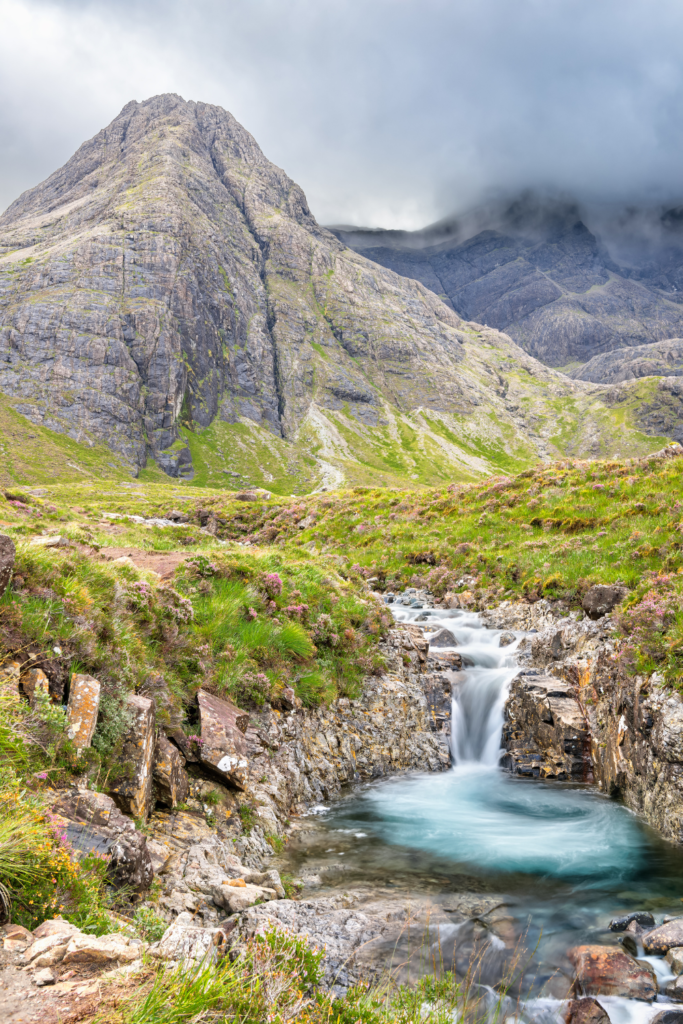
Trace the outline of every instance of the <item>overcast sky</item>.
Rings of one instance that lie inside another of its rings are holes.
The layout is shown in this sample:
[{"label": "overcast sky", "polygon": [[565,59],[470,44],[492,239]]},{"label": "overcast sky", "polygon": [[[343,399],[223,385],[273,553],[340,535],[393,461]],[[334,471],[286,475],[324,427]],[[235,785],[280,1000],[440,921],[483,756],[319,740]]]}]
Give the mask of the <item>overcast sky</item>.
[{"label": "overcast sky", "polygon": [[109,122],[126,102],[167,91],[225,106],[254,135],[266,154],[303,186],[320,222],[413,228],[470,205],[490,190],[549,185],[584,196],[634,201],[683,196],[683,2],[677,0],[109,0],[0,0],[0,209],[66,161],[79,144]]}]

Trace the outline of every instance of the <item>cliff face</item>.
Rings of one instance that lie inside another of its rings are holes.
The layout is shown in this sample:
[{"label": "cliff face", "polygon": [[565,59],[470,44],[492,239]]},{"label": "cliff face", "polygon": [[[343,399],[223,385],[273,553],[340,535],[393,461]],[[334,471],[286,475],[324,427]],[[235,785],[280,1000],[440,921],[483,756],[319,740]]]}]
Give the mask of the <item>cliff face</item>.
[{"label": "cliff face", "polygon": [[133,102],[45,182],[21,196],[0,219],[0,389],[28,419],[90,446],[102,440],[136,471],[151,457],[167,474],[192,476],[191,446],[211,424],[251,431],[242,445],[252,469],[265,459],[308,458],[310,484],[356,482],[434,481],[518,467],[560,454],[636,454],[661,446],[661,438],[650,443],[610,413],[601,390],[588,383],[572,382],[530,358],[505,335],[464,322],[429,289],[363,258],[316,224],[300,188],[266,159],[249,133],[221,108],[164,94],[142,103]]},{"label": "cliff face", "polygon": [[[683,249],[676,234],[653,246],[643,237],[641,246],[631,244],[627,253],[615,250],[622,259],[614,260],[609,249],[586,224],[577,205],[558,200],[548,203],[525,195],[504,208],[473,214],[462,223],[446,223],[414,233],[334,229],[337,235],[367,257],[402,274],[416,278],[439,295],[463,318],[476,320],[507,332],[524,350],[552,367],[587,361],[598,354],[633,346],[640,346],[679,336],[683,325]],[[669,223],[664,213],[655,228],[671,236]],[[610,382],[592,372],[582,379]]]}]

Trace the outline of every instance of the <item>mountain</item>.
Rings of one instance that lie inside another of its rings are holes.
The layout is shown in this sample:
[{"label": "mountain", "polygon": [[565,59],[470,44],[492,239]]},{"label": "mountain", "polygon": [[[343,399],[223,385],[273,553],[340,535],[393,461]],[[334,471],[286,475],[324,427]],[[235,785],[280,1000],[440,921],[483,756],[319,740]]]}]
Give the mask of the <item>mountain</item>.
[{"label": "mountain", "polygon": [[642,454],[655,448],[678,427],[678,407],[664,417],[666,435],[652,425],[652,395],[572,380],[535,360],[503,333],[465,320],[428,287],[367,259],[315,222],[301,188],[265,158],[252,136],[224,109],[166,94],[127,107],[46,181],[20,196],[0,218],[0,389],[15,413],[85,447],[106,444],[137,475],[164,473],[212,485],[264,484],[283,493],[350,484],[434,483],[519,468],[560,455]]},{"label": "mountain", "polygon": [[331,230],[356,251],[401,274],[420,280],[464,318],[480,321],[509,334],[527,352],[551,366],[568,368],[605,352],[662,341],[683,334],[683,209],[664,207],[653,209],[586,207],[559,197],[527,193],[513,199],[501,200],[412,233],[340,227]]}]

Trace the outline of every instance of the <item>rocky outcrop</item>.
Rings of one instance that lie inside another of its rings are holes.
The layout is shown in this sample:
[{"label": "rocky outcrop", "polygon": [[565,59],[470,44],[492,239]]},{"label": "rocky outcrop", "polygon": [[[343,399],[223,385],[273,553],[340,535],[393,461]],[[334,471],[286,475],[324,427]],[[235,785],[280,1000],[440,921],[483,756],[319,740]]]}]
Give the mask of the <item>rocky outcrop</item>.
[{"label": "rocky outcrop", "polygon": [[683,843],[683,697],[665,686],[657,672],[649,676],[631,675],[624,670],[617,655],[612,619],[607,614],[594,622],[588,618],[579,621],[576,614],[558,616],[547,600],[531,604],[505,602],[485,616],[493,626],[537,631],[521,642],[517,653],[522,673],[512,686],[506,708],[505,734],[510,768],[520,765],[531,773],[553,777],[566,755],[562,737],[544,727],[549,707],[545,685],[535,687],[538,677],[549,677],[558,694],[562,691],[572,703],[577,739],[584,754],[572,754],[573,777],[593,779],[605,793],[622,797],[627,805],[643,815],[650,825],[671,841]]},{"label": "rocky outcrop", "polygon": [[650,376],[683,376],[683,339],[674,337],[664,341],[658,341],[626,348],[619,348],[595,355],[571,375],[576,379],[607,384],[615,384],[634,379]]},{"label": "rocky outcrop", "polygon": [[153,700],[136,694],[130,694],[127,698],[127,709],[130,715],[130,723],[123,741],[121,757],[124,771],[123,777],[110,788],[110,792],[123,812],[135,819],[147,819],[152,806],[154,753],[156,746],[155,706]]},{"label": "rocky outcrop", "polygon": [[572,689],[566,681],[549,676],[524,674],[513,681],[506,703],[506,722],[503,733],[503,740],[507,752],[502,764],[517,774],[562,780],[573,779],[592,781],[589,753],[590,749],[590,738],[585,718],[579,703],[572,695]]},{"label": "rocky outcrop", "polygon": [[99,709],[101,685],[99,681],[88,675],[74,673],[71,678],[67,711],[68,735],[73,741],[77,749],[81,750],[90,746],[96,727]]},{"label": "rocky outcrop", "polygon": [[145,836],[137,830],[133,822],[119,811],[113,800],[104,794],[85,789],[80,789],[63,794],[53,806],[53,811],[62,818],[66,835],[72,847],[81,854],[93,851],[108,858],[108,876],[114,885],[138,892],[148,889],[153,879],[153,867]]}]

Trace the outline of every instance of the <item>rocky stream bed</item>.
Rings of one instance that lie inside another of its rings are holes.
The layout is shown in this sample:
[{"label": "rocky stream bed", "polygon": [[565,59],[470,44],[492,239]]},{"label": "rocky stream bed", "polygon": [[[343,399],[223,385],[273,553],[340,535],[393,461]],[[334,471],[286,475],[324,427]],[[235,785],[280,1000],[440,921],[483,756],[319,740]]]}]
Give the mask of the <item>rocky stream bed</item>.
[{"label": "rocky stream bed", "polygon": [[[386,595],[398,624],[384,644],[386,671],[368,681],[361,697],[309,712],[292,702],[242,720],[209,694],[199,700],[202,742],[192,750],[156,731],[150,701],[138,700],[134,750],[140,769],[125,791],[108,796],[85,789],[59,794],[54,807],[73,843],[108,852],[116,869],[144,890],[154,873],[162,887],[156,907],[169,923],[162,940],[147,945],[132,938],[123,918],[120,933],[96,939],[56,920],[30,934],[14,925],[4,927],[0,1003],[6,1021],[59,1020],[70,1000],[96,998],[103,978],[119,985],[147,959],[172,963],[235,951],[244,939],[273,926],[308,935],[313,945],[325,947],[325,983],[340,995],[355,981],[391,974],[403,982],[442,968],[469,974],[493,1017],[644,1024],[660,1014],[659,1024],[683,1022],[683,924],[683,854],[680,849],[679,774],[683,768],[683,715],[680,698],[664,691],[659,680],[620,677],[609,614],[558,616],[548,603],[508,604],[478,615],[447,596],[438,606],[426,592]],[[70,690],[84,702],[73,728],[83,730],[94,681],[85,678]],[[223,778],[223,797],[207,817],[206,791]],[[245,801],[257,810],[248,835],[237,823]],[[298,895],[287,900],[281,880],[285,873],[297,877]],[[272,837],[288,837],[285,850],[274,858]],[[129,819],[148,816],[146,836]]]}]

